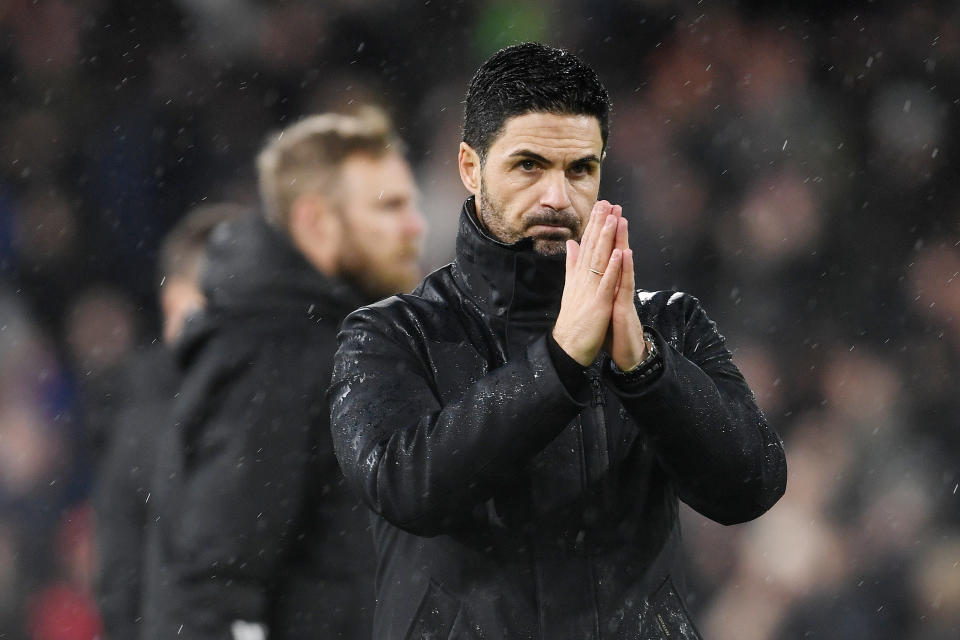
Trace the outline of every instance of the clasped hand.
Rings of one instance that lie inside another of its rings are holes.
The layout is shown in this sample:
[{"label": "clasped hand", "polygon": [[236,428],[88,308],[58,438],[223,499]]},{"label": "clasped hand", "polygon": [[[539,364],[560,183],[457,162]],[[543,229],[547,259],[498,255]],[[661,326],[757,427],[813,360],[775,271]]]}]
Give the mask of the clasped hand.
[{"label": "clasped hand", "polygon": [[620,370],[630,370],[643,360],[646,354],[643,330],[634,302],[635,291],[633,257],[628,241],[628,221],[622,217],[622,207],[599,200],[593,208],[580,242],[568,240],[566,244],[566,276],[559,315],[553,330],[553,338],[563,350],[581,365],[589,367],[601,349],[606,350]]}]

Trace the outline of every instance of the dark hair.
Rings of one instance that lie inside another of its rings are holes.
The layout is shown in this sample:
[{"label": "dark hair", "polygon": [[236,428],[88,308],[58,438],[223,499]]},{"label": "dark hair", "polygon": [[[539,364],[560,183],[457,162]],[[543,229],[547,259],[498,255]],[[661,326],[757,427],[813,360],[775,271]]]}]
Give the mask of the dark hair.
[{"label": "dark hair", "polygon": [[170,279],[185,279],[193,281],[199,278],[199,270],[213,230],[221,223],[253,215],[249,209],[240,205],[231,203],[214,203],[197,206],[186,213],[183,217],[165,236],[160,247],[158,259],[158,286],[162,286],[163,282]]},{"label": "dark hair", "polygon": [[490,146],[500,133],[508,118],[532,112],[595,116],[599,121],[604,150],[608,140],[610,103],[609,96],[596,73],[576,56],[567,51],[538,43],[524,43],[500,50],[487,60],[478,70],[471,81],[466,95],[462,139],[473,148],[484,162]]}]

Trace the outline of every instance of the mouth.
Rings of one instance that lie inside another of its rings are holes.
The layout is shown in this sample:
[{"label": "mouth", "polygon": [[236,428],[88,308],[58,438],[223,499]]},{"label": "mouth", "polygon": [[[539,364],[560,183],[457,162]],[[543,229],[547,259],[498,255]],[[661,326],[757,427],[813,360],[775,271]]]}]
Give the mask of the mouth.
[{"label": "mouth", "polygon": [[413,264],[418,264],[421,257],[421,251],[418,249],[411,249],[401,252],[396,257],[399,262]]},{"label": "mouth", "polygon": [[536,224],[527,228],[527,235],[534,238],[557,239],[567,239],[572,237],[572,231],[568,226],[548,224]]}]

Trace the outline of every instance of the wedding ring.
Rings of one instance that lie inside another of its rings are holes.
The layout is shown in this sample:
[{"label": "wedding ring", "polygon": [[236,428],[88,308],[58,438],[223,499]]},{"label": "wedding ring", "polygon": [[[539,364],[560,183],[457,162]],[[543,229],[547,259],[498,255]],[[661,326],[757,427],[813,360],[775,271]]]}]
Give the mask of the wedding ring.
[{"label": "wedding ring", "polygon": [[602,277],[604,274],[605,273],[592,268],[589,268],[589,271],[597,275]]}]

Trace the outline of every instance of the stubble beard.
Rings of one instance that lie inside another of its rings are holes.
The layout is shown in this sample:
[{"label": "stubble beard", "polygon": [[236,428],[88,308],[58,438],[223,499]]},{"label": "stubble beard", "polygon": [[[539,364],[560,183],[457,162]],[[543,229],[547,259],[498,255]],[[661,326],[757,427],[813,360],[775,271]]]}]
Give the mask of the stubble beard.
[{"label": "stubble beard", "polygon": [[526,236],[525,230],[534,224],[551,224],[567,227],[570,231],[570,237],[558,232],[555,237],[541,236],[533,238],[533,249],[538,255],[549,256],[563,255],[566,251],[566,240],[570,238],[578,239],[580,222],[576,215],[568,212],[553,211],[531,216],[525,214],[524,218],[535,218],[531,220],[526,220],[522,229],[513,229],[506,223],[502,206],[491,198],[485,183],[481,181],[480,199],[478,217],[489,233],[498,240],[507,244],[514,244]]},{"label": "stubble beard", "polygon": [[357,233],[348,220],[342,216],[344,224],[344,235],[341,242],[341,248],[338,260],[338,272],[341,277],[360,289],[366,299],[375,300],[399,293],[409,293],[419,282],[422,274],[418,268],[411,270],[400,266],[400,261],[419,258],[419,252],[412,248],[399,255],[387,257],[382,254],[372,255],[370,249],[357,240]]}]

